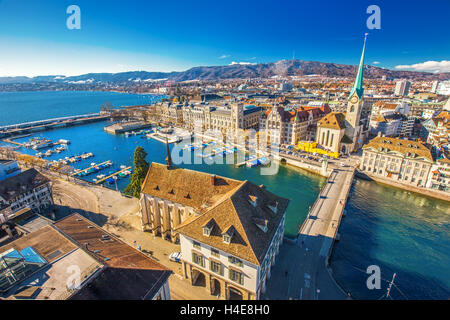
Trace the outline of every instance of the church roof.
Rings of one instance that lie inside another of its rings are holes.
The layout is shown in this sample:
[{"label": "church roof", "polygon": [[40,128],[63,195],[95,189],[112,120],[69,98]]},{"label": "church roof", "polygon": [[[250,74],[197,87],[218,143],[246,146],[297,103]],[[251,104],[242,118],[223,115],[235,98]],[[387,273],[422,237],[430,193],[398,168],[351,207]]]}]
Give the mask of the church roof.
[{"label": "church roof", "polygon": [[332,112],[327,115],[319,121],[318,126],[319,127],[325,128],[336,129],[340,130],[346,128],[345,123],[345,117],[344,113],[338,112]]}]

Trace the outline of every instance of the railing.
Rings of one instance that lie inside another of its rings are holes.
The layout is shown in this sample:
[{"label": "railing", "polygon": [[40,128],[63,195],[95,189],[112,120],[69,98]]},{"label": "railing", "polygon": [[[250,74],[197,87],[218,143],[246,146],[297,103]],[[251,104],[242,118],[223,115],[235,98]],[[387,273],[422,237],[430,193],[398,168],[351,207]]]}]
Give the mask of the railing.
[{"label": "railing", "polygon": [[68,120],[78,120],[86,118],[101,116],[101,113],[91,113],[89,114],[79,115],[63,117],[49,119],[32,121],[28,122],[10,125],[2,126],[1,125],[0,130],[16,129],[29,127],[35,125],[42,125],[54,122],[60,122]]},{"label": "railing", "polygon": [[318,195],[318,196],[313,204],[310,208],[308,214],[305,219],[301,226],[300,225],[299,230],[298,232],[300,233],[304,226],[307,222],[311,213],[315,208],[317,205],[317,204],[321,198],[322,193],[324,190],[329,184],[329,182],[333,174],[337,173],[336,172],[334,169],[328,178],[327,178],[326,182],[321,189]]}]

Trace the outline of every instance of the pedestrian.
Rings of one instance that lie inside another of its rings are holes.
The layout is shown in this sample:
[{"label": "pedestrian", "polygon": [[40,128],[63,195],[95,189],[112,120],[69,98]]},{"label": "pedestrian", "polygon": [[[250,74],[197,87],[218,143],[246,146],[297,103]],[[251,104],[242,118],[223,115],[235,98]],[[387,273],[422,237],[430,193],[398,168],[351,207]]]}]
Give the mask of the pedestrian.
[{"label": "pedestrian", "polygon": [[288,274],[288,270],[285,270],[285,275],[287,278]]}]

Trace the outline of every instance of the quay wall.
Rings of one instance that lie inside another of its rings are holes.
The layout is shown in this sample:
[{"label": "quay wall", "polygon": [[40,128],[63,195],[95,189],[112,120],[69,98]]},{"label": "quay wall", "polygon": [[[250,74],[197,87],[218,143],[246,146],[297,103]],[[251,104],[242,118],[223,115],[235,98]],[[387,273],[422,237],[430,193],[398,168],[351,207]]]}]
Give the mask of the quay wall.
[{"label": "quay wall", "polygon": [[443,191],[435,190],[427,188],[422,188],[406,184],[401,183],[384,178],[373,175],[368,175],[367,173],[363,173],[358,170],[356,176],[361,178],[365,180],[374,181],[378,183],[390,186],[412,192],[416,193],[441,200],[450,201],[450,193]]}]

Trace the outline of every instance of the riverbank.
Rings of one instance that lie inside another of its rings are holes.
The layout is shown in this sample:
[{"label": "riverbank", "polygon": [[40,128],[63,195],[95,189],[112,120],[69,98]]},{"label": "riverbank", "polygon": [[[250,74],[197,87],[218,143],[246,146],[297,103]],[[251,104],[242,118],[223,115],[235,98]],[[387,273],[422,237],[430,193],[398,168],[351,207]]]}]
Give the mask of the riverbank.
[{"label": "riverbank", "polygon": [[401,189],[421,195],[430,197],[441,200],[450,202],[450,193],[442,191],[429,189],[430,188],[421,188],[414,186],[397,182],[377,176],[371,175],[367,175],[366,173],[362,173],[358,171],[357,176],[363,179],[390,186]]}]

